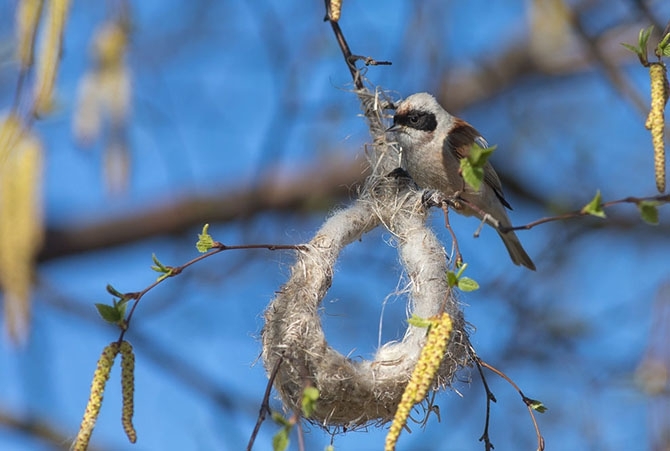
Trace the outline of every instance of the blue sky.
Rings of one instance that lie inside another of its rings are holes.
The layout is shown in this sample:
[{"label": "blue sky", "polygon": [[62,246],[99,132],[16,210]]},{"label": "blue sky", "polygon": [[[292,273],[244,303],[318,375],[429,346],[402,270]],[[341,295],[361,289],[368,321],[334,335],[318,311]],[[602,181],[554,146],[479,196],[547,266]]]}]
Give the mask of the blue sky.
[{"label": "blue sky", "polygon": [[[63,227],[127,215],[192,195],[225,192],[254,184],[264,174],[290,179],[325,161],[361,159],[368,136],[346,69],[319,2],[133,2],[134,29],[128,60],[133,79],[133,110],[129,136],[132,164],[128,193],[110,197],[102,180],[102,144],[82,150],[72,138],[71,121],[78,83],[90,63],[90,38],[107,14],[102,2],[73,2],[58,83],[58,111],[34,125],[46,148],[44,195],[47,225]],[[477,220],[451,216],[471,275],[483,289],[462,295],[467,320],[475,327],[471,340],[482,357],[511,376],[527,395],[542,400],[550,409],[538,418],[549,449],[649,449],[653,402],[634,384],[634,373],[650,339],[657,292],[670,275],[667,209],[661,209],[661,226],[653,228],[638,221],[634,205],[612,208],[610,218],[632,226],[587,227],[595,218],[548,224],[519,235],[539,269],[535,274],[513,266],[492,229],[473,240]],[[221,254],[159,287],[142,301],[127,337],[136,346],[136,445],[127,444],[121,427],[118,367],[112,376],[92,442],[107,450],[243,449],[252,430],[267,378],[259,357],[263,310],[287,277],[294,257],[288,252],[235,251]],[[601,69],[591,67],[552,75],[530,72],[493,96],[455,112],[473,124],[498,148],[492,160],[498,170],[558,208],[579,209],[600,189],[605,199],[655,194],[650,139],[642,116],[608,81]],[[96,317],[93,303],[111,300],[104,288],[109,282],[121,291],[138,291],[153,281],[151,254],[172,265],[194,258],[198,228],[177,236],[159,236],[109,249],[48,260],[38,267],[31,338],[23,349],[0,340],[0,409],[22,418],[43,418],[67,437],[75,437],[94,368],[102,348],[119,334]],[[419,91],[440,92],[442,77],[454,79],[527,40],[529,1],[423,2],[419,8],[412,1],[345,2],[341,25],[354,52],[393,62],[391,67],[372,67],[367,72],[369,81],[404,96]],[[341,352],[368,358],[377,348],[382,301],[396,289],[402,270],[386,231],[375,230],[344,251],[324,306],[324,327],[330,343]],[[438,395],[442,419],[401,434],[398,450],[483,450],[484,393],[474,370],[471,383]],[[212,236],[226,244],[306,242],[327,216],[326,210],[309,213],[270,212],[211,227]],[[491,434],[496,450],[535,449],[534,432],[517,392],[491,374],[488,380],[499,401],[493,405]],[[628,2],[607,2],[585,13],[585,26],[594,33],[631,15]],[[387,429],[374,428],[335,436],[336,450],[380,449]],[[513,223],[522,224],[553,213],[549,207],[535,204],[509,191]],[[383,340],[398,338],[404,329],[405,299],[390,298],[385,308]],[[52,447],[2,427],[0,449],[46,450]],[[628,82],[647,100],[647,75],[632,56],[620,66]],[[11,104],[17,69],[4,58],[0,73],[0,99],[4,108]],[[11,42],[14,1],[0,3],[0,36],[6,45]],[[307,428],[307,449],[323,449],[331,439],[316,427]],[[278,427],[268,420],[262,427],[255,450],[267,450]],[[437,212],[430,221],[448,249],[449,237]],[[668,5],[651,2],[659,20],[670,16]],[[175,364],[159,359],[163,353],[177,360],[184,376],[174,375]],[[628,25],[634,32],[648,24]]]}]

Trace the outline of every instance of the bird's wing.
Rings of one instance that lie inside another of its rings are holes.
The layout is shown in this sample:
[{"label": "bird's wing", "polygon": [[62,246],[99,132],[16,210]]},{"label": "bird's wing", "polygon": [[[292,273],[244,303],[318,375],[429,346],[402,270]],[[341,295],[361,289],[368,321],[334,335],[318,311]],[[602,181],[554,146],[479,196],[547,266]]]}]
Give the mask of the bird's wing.
[{"label": "bird's wing", "polygon": [[506,200],[503,193],[502,189],[502,185],[500,180],[492,165],[488,161],[484,167],[484,182],[493,189],[496,196],[505,207],[512,210],[511,206]]},{"label": "bird's wing", "polygon": [[[452,127],[445,141],[443,152],[452,152],[459,160],[467,156],[474,142],[482,148],[490,147],[487,142],[476,129],[466,122],[460,119],[455,119]],[[511,210],[511,206],[504,197],[500,180],[497,174],[491,164],[487,162],[484,167],[484,181],[494,192],[496,196],[505,207]]]}]

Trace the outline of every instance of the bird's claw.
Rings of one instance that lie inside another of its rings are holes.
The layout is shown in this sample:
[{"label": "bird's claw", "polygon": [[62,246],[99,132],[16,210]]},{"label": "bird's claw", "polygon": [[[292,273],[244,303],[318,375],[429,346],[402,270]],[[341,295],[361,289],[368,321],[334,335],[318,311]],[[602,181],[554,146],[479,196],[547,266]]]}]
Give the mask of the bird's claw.
[{"label": "bird's claw", "polygon": [[439,191],[435,190],[424,190],[421,198],[422,204],[428,208],[435,206],[441,206],[446,199]]}]

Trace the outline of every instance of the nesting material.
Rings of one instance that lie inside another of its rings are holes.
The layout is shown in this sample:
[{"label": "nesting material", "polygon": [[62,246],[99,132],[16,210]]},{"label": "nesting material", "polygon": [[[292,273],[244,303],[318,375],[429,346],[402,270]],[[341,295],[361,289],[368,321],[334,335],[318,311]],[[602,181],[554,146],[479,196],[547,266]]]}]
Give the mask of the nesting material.
[{"label": "nesting material", "polygon": [[416,191],[409,179],[386,176],[397,167],[398,150],[385,140],[379,97],[365,91],[359,93],[375,144],[368,156],[373,171],[353,204],[329,217],[307,246],[307,250],[299,252],[288,281],[279,291],[265,312],[266,323],[262,332],[263,360],[268,373],[282,359],[274,384],[287,409],[300,411],[303,389],[309,385],[316,387],[320,394],[315,411],[309,420],[326,428],[353,428],[373,423],[384,423],[392,419],[426,338],[427,329],[409,325],[402,340],[385,344],[377,352],[373,360],[352,361],[329,346],[325,337],[318,312],[321,303],[332,283],[333,269],[342,249],[376,227],[384,227],[395,236],[400,259],[408,278],[409,313],[427,318],[444,311],[451,316],[454,328],[448,347],[433,386],[436,390],[449,385],[458,369],[468,364],[468,341],[465,322],[458,302],[446,282],[447,260],[444,249],[434,234],[426,225],[427,212],[421,202],[421,193]]}]

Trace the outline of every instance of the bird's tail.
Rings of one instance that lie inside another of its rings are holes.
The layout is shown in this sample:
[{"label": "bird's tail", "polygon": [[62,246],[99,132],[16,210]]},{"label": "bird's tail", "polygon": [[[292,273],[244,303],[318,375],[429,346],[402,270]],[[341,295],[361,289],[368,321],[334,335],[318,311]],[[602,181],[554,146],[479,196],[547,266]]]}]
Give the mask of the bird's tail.
[{"label": "bird's tail", "polygon": [[514,264],[524,266],[534,271],[536,270],[535,265],[524,249],[516,234],[512,231],[506,233],[498,232]]}]

